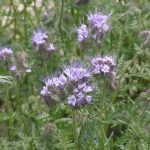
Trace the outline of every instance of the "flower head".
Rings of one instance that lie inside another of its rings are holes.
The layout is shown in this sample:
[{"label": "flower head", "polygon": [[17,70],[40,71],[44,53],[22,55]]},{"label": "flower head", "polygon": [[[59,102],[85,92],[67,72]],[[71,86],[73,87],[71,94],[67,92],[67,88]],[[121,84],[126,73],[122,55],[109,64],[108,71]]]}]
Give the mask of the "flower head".
[{"label": "flower head", "polygon": [[77,34],[78,36],[78,40],[79,42],[83,42],[84,40],[88,38],[89,32],[89,31],[86,25],[85,24],[81,24],[81,26],[77,28],[76,29]]},{"label": "flower head", "polygon": [[48,52],[51,52],[55,50],[54,44],[52,43],[50,43],[48,47]]},{"label": "flower head", "polygon": [[0,58],[4,60],[5,60],[11,57],[13,52],[12,49],[8,48],[3,48],[1,49],[0,50]]},{"label": "flower head", "polygon": [[[84,105],[87,104],[89,104],[92,98],[93,97],[88,97],[91,92],[93,91],[93,87],[89,85],[89,83],[88,79],[90,76],[90,74],[88,70],[84,68],[83,67],[81,64],[77,63],[72,63],[69,67],[65,67],[62,73],[56,76],[49,78],[51,77],[46,78],[44,82],[45,82],[45,86],[44,84],[42,91],[41,89],[41,94],[46,102],[46,103],[51,104],[53,100],[54,102],[56,97],[60,99],[67,99],[67,104],[74,108],[79,108]],[[62,96],[61,97],[61,98],[58,97]]]},{"label": "flower head", "polygon": [[51,92],[49,91],[47,86],[44,86],[41,91],[40,94],[43,96],[47,96],[51,94]]},{"label": "flower head", "polygon": [[93,58],[91,61],[91,63],[93,67],[93,73],[96,74],[104,73],[105,74],[111,74],[112,71],[114,71],[114,66],[116,65],[115,60],[115,58],[111,56],[103,56],[105,57],[98,56],[100,57]]},{"label": "flower head", "polygon": [[10,71],[14,71],[12,72],[16,71],[17,68],[16,65],[12,65],[10,68]]},{"label": "flower head", "polygon": [[44,44],[48,38],[47,34],[44,32],[40,30],[35,31],[33,32],[32,41],[34,44],[39,45]]},{"label": "flower head", "polygon": [[70,81],[76,82],[80,80],[85,78],[89,78],[90,76],[90,72],[86,69],[83,68],[82,65],[74,63],[73,64],[69,66],[69,67],[64,69],[63,73],[64,71],[64,73]]},{"label": "flower head", "polygon": [[109,16],[105,15],[101,13],[94,13],[96,14],[92,14],[88,15],[88,20],[90,24],[100,32],[105,32],[109,29],[108,20]]},{"label": "flower head", "polygon": [[92,92],[93,91],[93,87],[91,86],[86,83],[81,83],[83,84],[79,84],[78,87],[76,87],[73,91],[73,95],[70,95],[67,99],[67,101],[68,105],[69,105],[73,108],[79,108],[86,104],[90,104],[92,99],[92,96],[86,95]]}]

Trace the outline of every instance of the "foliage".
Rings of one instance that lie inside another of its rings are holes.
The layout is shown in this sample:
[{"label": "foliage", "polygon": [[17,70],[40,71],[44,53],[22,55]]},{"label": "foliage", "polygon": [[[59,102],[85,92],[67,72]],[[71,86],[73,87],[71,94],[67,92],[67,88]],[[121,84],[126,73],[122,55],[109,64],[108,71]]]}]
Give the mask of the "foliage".
[{"label": "foliage", "polygon": [[[150,111],[149,105],[150,99],[150,40],[148,44],[146,37],[140,35],[141,31],[146,31],[150,29],[150,4],[149,0],[128,1],[123,0],[50,0],[0,0],[0,43],[1,47],[10,47],[13,51],[13,57],[7,61],[0,59],[0,150],[80,150],[150,150],[150,123],[149,119]],[[60,99],[61,103],[51,106],[46,105],[43,98],[39,93],[44,85],[43,81],[46,77],[50,77],[63,71],[63,65],[69,66],[73,61],[79,61],[88,68],[90,65],[90,60],[98,55],[113,55],[116,59],[117,83],[113,89],[110,85],[110,82],[106,76],[92,77],[89,82],[94,84],[95,89],[92,93],[92,103],[79,109],[74,112],[72,108],[67,105],[65,96]],[[95,13],[96,11],[110,16],[109,21],[110,29],[103,37],[98,44],[89,38],[83,45],[77,41],[76,29],[82,24],[88,25],[88,20],[87,15]],[[33,32],[40,29],[48,35],[46,42],[54,43],[55,49],[48,59],[45,52],[36,49],[32,41]],[[18,68],[14,71],[9,68],[14,64]]]}]

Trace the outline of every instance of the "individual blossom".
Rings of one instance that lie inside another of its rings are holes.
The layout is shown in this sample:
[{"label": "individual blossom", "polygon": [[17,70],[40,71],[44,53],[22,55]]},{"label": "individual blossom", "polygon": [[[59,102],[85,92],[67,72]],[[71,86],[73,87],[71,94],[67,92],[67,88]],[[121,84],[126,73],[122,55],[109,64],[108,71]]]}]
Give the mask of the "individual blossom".
[{"label": "individual blossom", "polygon": [[51,92],[49,91],[47,86],[43,86],[43,87],[40,93],[41,95],[46,97],[47,96],[51,94]]},{"label": "individual blossom", "polygon": [[13,53],[12,49],[8,48],[1,48],[0,51],[0,59],[1,59],[5,60],[10,58],[11,57]]},{"label": "individual blossom", "polygon": [[17,68],[16,65],[12,65],[10,68],[10,71],[15,72]]},{"label": "individual blossom", "polygon": [[85,24],[81,24],[81,26],[77,28],[76,27],[76,32],[78,37],[78,41],[81,42],[85,41],[88,37],[89,33],[89,31],[86,25]]},{"label": "individual blossom", "polygon": [[34,31],[33,34],[32,39],[32,43],[38,46],[44,44],[48,38],[47,34],[44,32],[40,30],[36,30],[38,31]]},{"label": "individual blossom", "polygon": [[53,43],[50,43],[47,50],[48,50],[49,53],[53,52],[55,49],[55,47]]}]

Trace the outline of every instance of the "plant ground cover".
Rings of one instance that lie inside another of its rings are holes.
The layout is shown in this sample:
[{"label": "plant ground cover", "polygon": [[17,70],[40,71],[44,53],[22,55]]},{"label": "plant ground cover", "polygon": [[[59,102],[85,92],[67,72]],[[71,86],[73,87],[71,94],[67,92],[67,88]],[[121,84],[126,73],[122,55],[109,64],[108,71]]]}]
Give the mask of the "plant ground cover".
[{"label": "plant ground cover", "polygon": [[150,16],[150,0],[47,0],[0,0],[0,104],[0,150],[150,150],[150,105]]}]

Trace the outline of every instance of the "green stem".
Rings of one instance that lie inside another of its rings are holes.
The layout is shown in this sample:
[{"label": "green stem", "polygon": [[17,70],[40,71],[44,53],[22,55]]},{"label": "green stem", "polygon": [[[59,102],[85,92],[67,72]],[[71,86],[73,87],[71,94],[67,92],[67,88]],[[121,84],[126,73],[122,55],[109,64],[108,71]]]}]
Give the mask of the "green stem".
[{"label": "green stem", "polygon": [[43,60],[43,64],[46,75],[48,75],[47,65],[45,61],[46,60]]},{"label": "green stem", "polygon": [[101,123],[101,141],[102,145],[101,145],[103,148],[105,150],[106,148],[105,144],[107,140],[105,130],[103,123],[103,119],[105,119],[105,105],[104,107],[105,102],[106,88],[106,79],[104,79],[103,82],[102,88],[102,92],[100,104],[100,115],[101,119],[100,117],[101,121],[100,119]]},{"label": "green stem", "polygon": [[60,15],[58,27],[59,28],[60,36],[63,48],[64,53],[65,57],[66,55],[64,44],[64,40],[62,28],[63,20],[64,6],[64,0],[61,0],[61,6]]},{"label": "green stem", "polygon": [[72,112],[72,117],[73,121],[72,119],[73,123],[73,135],[75,146],[75,150],[79,150],[78,146],[78,142],[77,129],[77,125],[76,114],[76,110],[73,109]]},{"label": "green stem", "polygon": [[28,41],[27,28],[27,4],[26,3],[28,2],[24,1],[24,31],[25,43],[26,47],[28,45]]},{"label": "green stem", "polygon": [[21,90],[20,92],[20,86],[19,81],[16,80],[16,100],[17,106],[17,110],[20,115],[22,115],[21,119],[22,117],[21,121],[24,125],[25,132],[28,134],[29,132],[28,131],[28,127],[27,122],[29,121],[25,120],[24,116],[25,117],[22,110],[22,102],[20,98],[21,98],[20,94]]},{"label": "green stem", "polygon": [[104,107],[104,103],[106,90],[106,80],[104,79],[102,87],[102,94],[100,103],[100,107],[101,119],[103,118],[103,112],[104,108],[102,107]]},{"label": "green stem", "polygon": [[14,39],[16,40],[17,26],[17,15],[18,15],[16,10],[17,10],[13,1],[14,0],[11,0],[11,4],[13,8],[13,12],[15,17],[14,18]]},{"label": "green stem", "polygon": [[8,114],[8,136],[10,140],[12,139],[13,135],[12,129],[13,129],[12,121],[11,114],[11,110],[10,103],[9,99],[10,101],[9,96],[9,89],[7,85],[6,94],[6,110]]}]

